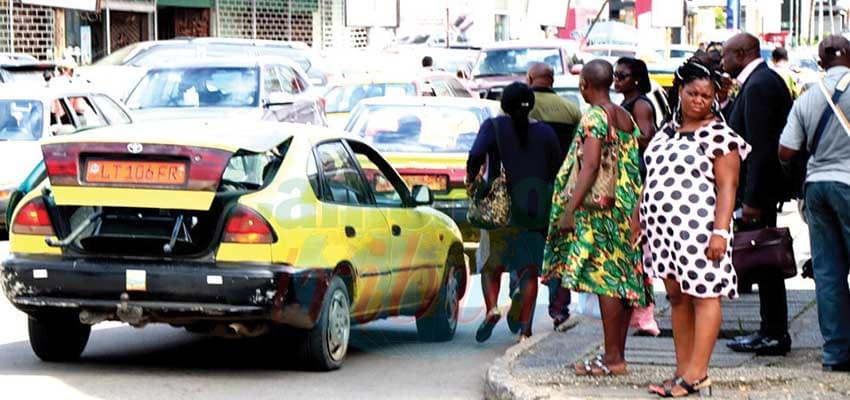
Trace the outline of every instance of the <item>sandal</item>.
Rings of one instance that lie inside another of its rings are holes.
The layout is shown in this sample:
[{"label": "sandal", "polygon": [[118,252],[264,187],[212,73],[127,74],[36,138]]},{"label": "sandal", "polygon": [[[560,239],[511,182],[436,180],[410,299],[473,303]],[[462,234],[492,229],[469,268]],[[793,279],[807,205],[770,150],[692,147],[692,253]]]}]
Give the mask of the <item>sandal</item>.
[{"label": "sandal", "polygon": [[673,378],[664,380],[660,385],[654,384],[650,384],[648,388],[648,392],[652,394],[657,394],[660,396],[668,390],[672,390],[673,382],[681,377],[675,374]]},{"label": "sandal", "polygon": [[498,308],[494,308],[488,312],[484,320],[479,327],[476,332],[476,342],[482,343],[489,339],[492,334],[494,328],[501,317],[501,313],[499,312]]},{"label": "sandal", "polygon": [[[698,394],[702,397],[711,397],[712,394],[711,387],[712,382],[708,376],[704,377],[704,378],[689,384],[682,377],[678,377],[672,382],[673,386],[669,388],[664,387],[664,393],[656,392],[659,396],[666,398],[688,397],[692,394]],[[677,386],[685,390],[685,393],[677,395],[672,392]]]},{"label": "sandal", "polygon": [[575,364],[574,367],[577,376],[592,376],[596,377],[607,376],[615,376],[627,374],[625,367],[622,371],[617,371],[611,370],[603,360],[603,355],[599,354],[593,360],[585,359],[580,366],[580,364]]}]

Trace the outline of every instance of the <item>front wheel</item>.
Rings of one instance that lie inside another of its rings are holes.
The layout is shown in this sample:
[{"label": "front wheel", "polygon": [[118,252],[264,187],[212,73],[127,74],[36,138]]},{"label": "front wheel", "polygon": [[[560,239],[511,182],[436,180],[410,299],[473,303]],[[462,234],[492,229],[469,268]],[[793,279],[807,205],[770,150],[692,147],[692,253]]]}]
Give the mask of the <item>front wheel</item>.
[{"label": "front wheel", "polygon": [[452,340],[456,330],[459,312],[459,289],[462,278],[460,275],[464,272],[463,268],[451,267],[447,274],[447,276],[438,296],[424,314],[417,317],[416,321],[417,331],[420,340],[427,342],[442,342]]},{"label": "front wheel", "polygon": [[347,289],[341,277],[333,277],[323,299],[322,309],[318,320],[315,326],[306,332],[299,349],[299,357],[312,369],[323,371],[328,371],[340,368],[347,351],[350,334],[350,307]]},{"label": "front wheel", "polygon": [[28,328],[30,344],[34,352],[41,360],[51,362],[65,362],[78,360],[85,348],[90,335],[91,326],[81,323],[76,315],[71,314],[30,316],[28,320]]}]

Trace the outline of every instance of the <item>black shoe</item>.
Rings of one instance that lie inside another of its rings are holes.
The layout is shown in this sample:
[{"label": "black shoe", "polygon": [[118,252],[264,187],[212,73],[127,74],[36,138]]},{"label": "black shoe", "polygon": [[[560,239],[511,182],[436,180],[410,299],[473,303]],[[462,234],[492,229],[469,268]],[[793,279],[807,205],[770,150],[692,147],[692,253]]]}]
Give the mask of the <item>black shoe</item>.
[{"label": "black shoe", "polygon": [[522,323],[520,321],[520,317],[522,305],[521,296],[518,290],[511,298],[511,305],[509,309],[507,317],[507,321],[509,329],[513,334],[518,334],[522,327]]},{"label": "black shoe", "polygon": [[751,341],[732,342],[727,343],[727,347],[736,352],[754,353],[760,356],[784,356],[790,351],[791,343],[790,335],[786,334],[779,338],[760,336]]},{"label": "black shoe", "polygon": [[743,336],[738,336],[734,337],[733,342],[742,343],[751,343],[762,338],[761,334],[757,332],[751,334]]},{"label": "black shoe", "polygon": [[489,313],[476,331],[476,342],[482,343],[489,339],[495,326],[501,317],[501,315],[496,308],[495,310]]},{"label": "black shoe", "polygon": [[850,372],[850,361],[847,361],[842,363],[836,364],[826,365],[825,363],[823,366],[823,370],[827,372]]}]

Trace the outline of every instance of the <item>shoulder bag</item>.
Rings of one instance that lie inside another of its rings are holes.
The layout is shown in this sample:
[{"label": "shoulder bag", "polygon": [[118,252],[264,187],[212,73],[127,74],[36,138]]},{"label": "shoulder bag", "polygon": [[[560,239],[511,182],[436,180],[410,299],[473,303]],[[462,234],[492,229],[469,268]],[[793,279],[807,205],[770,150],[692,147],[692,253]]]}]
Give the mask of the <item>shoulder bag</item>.
[{"label": "shoulder bag", "polygon": [[[484,174],[480,174],[473,184],[473,194],[470,200],[466,219],[474,226],[483,229],[493,229],[508,226],[510,222],[511,203],[504,166],[499,135],[498,124],[494,122],[496,140],[500,163],[499,174],[490,182]],[[485,166],[489,166],[489,157],[485,162]]]},{"label": "shoulder bag", "polygon": [[740,281],[757,282],[762,277],[772,277],[780,275],[786,280],[797,275],[797,267],[793,247],[793,240],[788,228],[765,228],[756,230],[735,233],[732,243],[732,262]]},{"label": "shoulder bag", "polygon": [[[599,168],[596,179],[581,203],[585,209],[612,209],[616,200],[616,189],[619,176],[619,146],[620,142],[615,128],[612,123],[611,114],[603,107],[606,116],[608,127],[608,134],[602,144]],[[583,155],[583,146],[578,146],[576,154],[577,159],[573,167],[566,186],[567,193],[569,197],[573,196],[581,167]]]}]

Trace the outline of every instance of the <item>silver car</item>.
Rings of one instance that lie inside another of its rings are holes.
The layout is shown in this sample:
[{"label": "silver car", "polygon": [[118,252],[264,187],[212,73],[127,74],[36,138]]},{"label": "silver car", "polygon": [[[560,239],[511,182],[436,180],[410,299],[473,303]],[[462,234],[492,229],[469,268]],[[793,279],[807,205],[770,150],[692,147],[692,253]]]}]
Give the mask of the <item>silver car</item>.
[{"label": "silver car", "polygon": [[127,97],[126,103],[134,118],[141,121],[180,118],[192,118],[233,117],[301,123],[327,126],[325,108],[321,98],[312,92],[306,76],[298,66],[286,59],[259,59],[240,61],[228,61],[217,59],[195,61],[191,63],[150,69]]},{"label": "silver car", "polygon": [[50,86],[13,83],[6,85],[0,93],[0,231],[6,231],[6,211],[10,197],[42,159],[42,154],[38,140],[50,136],[72,134],[83,130],[110,125],[127,124],[132,122],[131,117],[123,106],[107,95],[93,90],[92,88],[57,79]]}]

